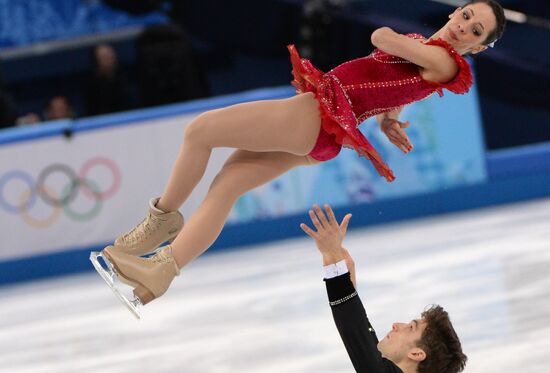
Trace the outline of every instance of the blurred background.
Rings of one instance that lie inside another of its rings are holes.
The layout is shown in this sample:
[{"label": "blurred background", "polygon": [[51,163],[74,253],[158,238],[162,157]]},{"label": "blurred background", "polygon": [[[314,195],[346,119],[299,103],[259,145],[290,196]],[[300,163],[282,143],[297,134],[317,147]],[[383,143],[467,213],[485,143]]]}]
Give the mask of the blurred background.
[{"label": "blurred background", "polygon": [[[239,2],[138,0],[31,1],[4,1],[1,11],[0,56],[2,71],[2,126],[6,127],[25,122],[25,116],[32,112],[45,121],[51,117],[49,106],[53,97],[64,96],[71,107],[71,117],[80,117],[236,92],[254,88],[288,84],[289,78],[286,44],[294,43],[322,69],[328,69],[346,60],[371,53],[370,34],[377,27],[387,25],[400,32],[419,32],[428,36],[440,27],[453,7],[446,1],[380,1],[358,0],[276,1],[272,0]],[[549,85],[548,21],[550,7],[545,0],[505,1],[502,6],[528,16],[525,20],[515,12],[504,37],[495,48],[475,58],[480,104],[487,149],[496,149],[550,140],[548,127]]]},{"label": "blurred background", "polygon": [[[247,101],[288,97],[294,93],[286,44],[296,44],[301,54],[325,71],[347,60],[371,53],[370,35],[377,27],[388,26],[401,33],[417,32],[429,37],[446,22],[448,14],[465,2],[450,0],[240,0],[236,1],[86,0],[0,0],[0,331],[0,372],[165,372],[297,372],[352,371],[326,306],[319,255],[298,228],[312,203],[331,203],[340,217],[348,211],[354,214],[348,246],[358,265],[359,292],[381,337],[395,320],[417,317],[427,303],[440,303],[449,310],[471,360],[466,372],[544,372],[545,351],[550,350],[550,283],[547,275],[550,247],[550,3],[546,0],[501,1],[509,21],[503,38],[492,48],[470,59],[476,86],[465,96],[434,97],[407,107],[401,117],[413,123],[408,133],[416,149],[408,156],[400,155],[380,133],[372,119],[360,126],[397,174],[397,181],[388,185],[367,162],[349,151],[317,167],[296,170],[240,198],[225,229],[208,254],[192,263],[168,294],[144,310],[144,319],[136,323],[95,274],[88,260],[89,251],[101,249],[144,217],[148,199],[161,193],[180,145],[185,125],[203,111]],[[195,210],[230,149],[215,150],[205,177],[180,211],[187,217]]]}]

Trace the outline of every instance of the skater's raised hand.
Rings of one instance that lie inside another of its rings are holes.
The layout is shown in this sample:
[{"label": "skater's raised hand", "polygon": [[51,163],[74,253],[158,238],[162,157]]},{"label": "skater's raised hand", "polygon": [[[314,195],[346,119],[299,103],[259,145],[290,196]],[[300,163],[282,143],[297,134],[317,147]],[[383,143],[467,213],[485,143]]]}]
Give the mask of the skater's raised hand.
[{"label": "skater's raised hand", "polygon": [[314,230],[304,223],[300,224],[301,229],[307,234],[314,239],[319,250],[323,255],[325,264],[333,263],[338,261],[344,259],[343,252],[342,243],[346,233],[348,225],[352,215],[348,214],[343,218],[341,223],[338,223],[334,214],[330,206],[324,204],[325,212],[318,205],[314,205],[313,209],[309,210],[309,214],[311,221],[315,228]]},{"label": "skater's raised hand", "polygon": [[381,129],[383,133],[387,136],[391,143],[395,145],[402,151],[406,154],[412,150],[413,146],[409,138],[404,130],[405,128],[409,127],[410,123],[409,121],[405,122],[400,122],[399,120],[390,118],[385,118],[381,124]]}]

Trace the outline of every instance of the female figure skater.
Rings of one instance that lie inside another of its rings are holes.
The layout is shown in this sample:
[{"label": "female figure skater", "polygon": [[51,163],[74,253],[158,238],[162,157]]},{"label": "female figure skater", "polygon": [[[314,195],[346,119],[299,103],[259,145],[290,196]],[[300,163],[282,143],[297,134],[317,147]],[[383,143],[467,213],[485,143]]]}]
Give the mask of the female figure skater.
[{"label": "female figure skater", "polygon": [[[288,99],[246,103],[207,112],[199,116],[186,128],[180,152],[162,197],[150,201],[149,214],[139,225],[116,240],[114,246],[109,246],[100,253],[93,253],[92,261],[102,276],[115,291],[111,280],[116,274],[120,280],[134,287],[135,301],[125,301],[131,307],[149,302],[163,294],[182,267],[206,250],[220,234],[232,206],[242,194],[275,178],[293,168],[329,160],[338,154],[342,146],[353,148],[361,155],[371,160],[380,174],[390,181],[395,177],[375,150],[355,127],[369,116],[377,115],[383,131],[393,143],[406,153],[413,148],[403,129],[409,124],[397,121],[402,106],[422,99],[445,88],[455,93],[466,93],[473,82],[469,66],[462,55],[480,53],[502,35],[505,23],[502,7],[492,0],[475,0],[449,14],[449,22],[428,39],[417,34],[401,35],[385,26],[374,31],[370,39],[377,48],[370,56],[346,62],[325,74],[317,69],[307,60],[300,58],[293,46],[289,46],[297,95]],[[178,211],[203,175],[211,152],[214,147],[229,147],[236,148],[214,180],[205,199],[186,224]],[[111,273],[101,272],[97,264],[97,256],[103,256]],[[166,240],[173,242],[148,258],[139,257],[153,251]]]}]

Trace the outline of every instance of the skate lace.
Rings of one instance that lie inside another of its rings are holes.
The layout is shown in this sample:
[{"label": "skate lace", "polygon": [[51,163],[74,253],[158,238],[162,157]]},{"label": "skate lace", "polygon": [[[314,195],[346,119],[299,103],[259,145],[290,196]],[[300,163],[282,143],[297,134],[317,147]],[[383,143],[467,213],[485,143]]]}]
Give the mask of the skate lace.
[{"label": "skate lace", "polygon": [[158,264],[173,262],[173,258],[171,255],[166,252],[168,251],[168,247],[164,249],[159,251],[155,254],[155,255],[151,257],[151,260],[155,263],[160,263]]},{"label": "skate lace", "polygon": [[134,228],[130,231],[126,233],[123,237],[125,241],[131,244],[134,244],[146,237],[150,236],[153,232],[159,228],[160,224],[160,220],[156,219],[154,215],[150,214],[145,218]]}]

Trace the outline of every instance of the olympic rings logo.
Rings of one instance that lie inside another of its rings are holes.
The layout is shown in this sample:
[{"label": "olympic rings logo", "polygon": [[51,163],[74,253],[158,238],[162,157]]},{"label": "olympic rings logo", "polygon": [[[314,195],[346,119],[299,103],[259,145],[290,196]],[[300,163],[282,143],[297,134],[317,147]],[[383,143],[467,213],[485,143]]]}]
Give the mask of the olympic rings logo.
[{"label": "olympic rings logo", "polygon": [[[19,170],[11,170],[0,177],[0,207],[9,213],[19,215],[30,226],[36,228],[46,228],[54,224],[60,217],[62,212],[73,221],[89,221],[98,215],[104,201],[113,197],[119,190],[121,183],[121,173],[119,168],[113,160],[102,157],[94,157],[85,162],[77,172],[67,165],[60,163],[51,164],[43,169],[35,180],[29,173]],[[111,175],[111,183],[105,187],[100,187],[97,182],[91,180],[88,176],[92,169],[106,168]],[[35,206],[39,199],[52,208],[49,215],[40,217],[32,216],[30,211]],[[92,201],[91,206],[84,211],[79,211],[71,206],[80,193]],[[25,184],[24,189],[16,186],[21,183]],[[12,191],[8,197],[6,191]]]}]

